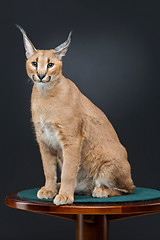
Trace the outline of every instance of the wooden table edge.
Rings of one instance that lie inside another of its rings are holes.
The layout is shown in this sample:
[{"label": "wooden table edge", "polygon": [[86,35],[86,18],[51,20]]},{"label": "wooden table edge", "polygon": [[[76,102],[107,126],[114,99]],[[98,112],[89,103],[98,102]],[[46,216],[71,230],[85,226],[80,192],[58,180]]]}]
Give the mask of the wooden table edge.
[{"label": "wooden table edge", "polygon": [[10,207],[28,211],[37,212],[51,215],[52,214],[77,214],[104,215],[121,214],[125,214],[152,213],[156,213],[160,212],[160,199],[146,201],[122,203],[106,203],[108,204],[102,203],[96,203],[96,205],[92,203],[78,203],[70,205],[57,206],[53,204],[50,202],[43,202],[24,199],[18,197],[17,195],[18,191],[10,194],[9,193],[6,197],[6,205]]}]

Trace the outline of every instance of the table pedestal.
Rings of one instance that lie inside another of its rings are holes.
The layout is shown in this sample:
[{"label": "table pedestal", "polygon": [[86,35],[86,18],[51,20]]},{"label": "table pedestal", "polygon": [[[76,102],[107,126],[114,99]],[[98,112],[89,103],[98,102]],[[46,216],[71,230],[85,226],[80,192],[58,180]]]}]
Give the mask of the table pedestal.
[{"label": "table pedestal", "polygon": [[98,240],[96,239],[105,240],[109,240],[109,222],[106,215],[88,215],[80,214],[76,216],[76,240]]}]

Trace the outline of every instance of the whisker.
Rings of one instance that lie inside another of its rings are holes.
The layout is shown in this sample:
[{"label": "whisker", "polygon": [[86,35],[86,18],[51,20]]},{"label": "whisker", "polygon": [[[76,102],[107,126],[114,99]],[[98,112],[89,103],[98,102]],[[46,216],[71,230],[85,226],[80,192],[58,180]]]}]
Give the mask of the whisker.
[{"label": "whisker", "polygon": [[33,81],[29,78],[27,78],[27,82],[30,84],[31,83],[32,85]]}]

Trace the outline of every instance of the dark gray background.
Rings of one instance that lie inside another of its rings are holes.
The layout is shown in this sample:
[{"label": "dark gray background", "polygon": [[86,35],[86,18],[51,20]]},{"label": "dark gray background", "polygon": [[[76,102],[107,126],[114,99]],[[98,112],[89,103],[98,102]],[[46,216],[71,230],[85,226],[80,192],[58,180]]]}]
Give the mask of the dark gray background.
[{"label": "dark gray background", "polygon": [[[1,110],[1,173],[0,238],[5,240],[34,239],[75,239],[75,223],[65,220],[12,209],[5,206],[4,199],[6,194],[21,189],[30,188],[43,185],[44,180],[41,159],[30,119],[30,98],[32,85],[28,80],[25,69],[25,58],[21,34],[14,24],[18,23],[24,28],[34,44],[36,48],[43,49],[54,48],[65,40],[70,30],[73,30],[72,44],[66,56],[63,60],[64,64],[63,71],[64,75],[74,81],[83,93],[99,107],[104,111],[116,130],[123,145],[127,148],[132,169],[132,175],[136,186],[160,189],[159,172],[160,164],[159,155],[160,151],[159,134],[159,126],[160,118],[159,109],[160,67],[160,1],[114,1],[53,1],[30,1],[0,1],[0,22],[1,42],[0,46],[1,74],[0,94]],[[111,239],[121,239],[125,240],[140,239],[160,239],[159,221],[160,223],[160,215],[158,215],[148,216],[111,223]]]}]

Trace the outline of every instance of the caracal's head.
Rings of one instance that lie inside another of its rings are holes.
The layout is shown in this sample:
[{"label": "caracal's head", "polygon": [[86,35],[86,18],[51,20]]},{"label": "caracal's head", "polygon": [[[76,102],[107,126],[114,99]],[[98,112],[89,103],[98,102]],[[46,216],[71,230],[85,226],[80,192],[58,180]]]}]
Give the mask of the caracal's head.
[{"label": "caracal's head", "polygon": [[73,32],[70,32],[67,40],[63,43],[54,49],[48,50],[37,50],[33,45],[29,38],[27,36],[25,31],[18,25],[17,26],[23,34],[23,38],[26,56],[27,60],[26,61],[26,67],[27,73],[28,75],[37,86],[40,85],[51,85],[61,76],[62,70],[62,57],[65,56],[65,52],[66,54],[68,48],[71,41],[71,33]]}]

